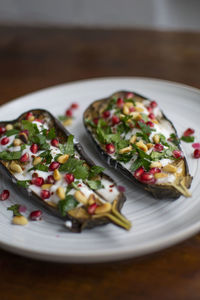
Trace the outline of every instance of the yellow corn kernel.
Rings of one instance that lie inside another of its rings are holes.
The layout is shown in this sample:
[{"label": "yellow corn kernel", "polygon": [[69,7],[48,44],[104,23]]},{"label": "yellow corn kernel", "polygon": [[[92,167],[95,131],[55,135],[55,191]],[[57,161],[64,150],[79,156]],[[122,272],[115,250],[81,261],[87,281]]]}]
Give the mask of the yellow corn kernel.
[{"label": "yellow corn kernel", "polygon": [[99,214],[106,213],[110,212],[112,207],[110,203],[108,202],[105,203],[99,206],[95,209],[95,214]]},{"label": "yellow corn kernel", "polygon": [[155,161],[150,164],[150,168],[161,168],[162,166],[162,165],[159,161]]},{"label": "yellow corn kernel", "polygon": [[19,165],[13,161],[12,161],[10,165],[10,170],[14,172],[15,173],[22,173],[23,171],[20,165]]},{"label": "yellow corn kernel", "polygon": [[5,127],[7,131],[10,130],[14,129],[13,128],[13,125],[11,124],[7,124]]},{"label": "yellow corn kernel", "polygon": [[87,197],[80,191],[79,190],[75,192],[74,196],[78,202],[82,203],[82,204],[86,205],[88,201]]},{"label": "yellow corn kernel", "polygon": [[57,188],[56,193],[58,197],[62,200],[66,199],[65,198],[65,192],[64,188],[60,186],[60,187]]},{"label": "yellow corn kernel", "polygon": [[153,140],[156,144],[160,142],[160,136],[157,134],[156,133],[153,137]]},{"label": "yellow corn kernel", "polygon": [[168,175],[164,173],[160,172],[162,173],[158,173],[154,174],[154,177],[157,179],[168,177]]},{"label": "yellow corn kernel", "polygon": [[134,120],[138,121],[142,119],[142,117],[140,113],[138,112],[131,112],[130,114]]},{"label": "yellow corn kernel", "polygon": [[35,157],[33,161],[33,164],[34,166],[40,163],[41,163],[42,159],[42,158],[38,156],[39,157]]},{"label": "yellow corn kernel", "polygon": [[16,138],[15,140],[14,138],[13,145],[16,146],[14,147],[19,146],[23,143],[22,142],[20,139]]},{"label": "yellow corn kernel", "polygon": [[142,140],[140,140],[140,141],[136,143],[137,148],[138,147],[145,152],[149,149],[147,147]]},{"label": "yellow corn kernel", "polygon": [[132,150],[132,146],[129,146],[124,148],[119,150],[119,154],[122,154],[130,152]]},{"label": "yellow corn kernel", "polygon": [[135,110],[137,112],[143,112],[145,110],[141,107],[137,107],[136,105]]},{"label": "yellow corn kernel", "polygon": [[94,194],[90,194],[88,198],[88,205],[91,205],[97,201],[95,201],[96,199]]},{"label": "yellow corn kernel", "polygon": [[35,119],[35,117],[33,116],[28,116],[27,120],[30,122],[33,122]]},{"label": "yellow corn kernel", "polygon": [[132,102],[126,102],[125,105],[129,108],[134,106]]},{"label": "yellow corn kernel", "polygon": [[159,124],[158,120],[154,119],[151,121],[156,124]]},{"label": "yellow corn kernel", "polygon": [[170,173],[176,173],[177,169],[176,167],[170,164],[167,165],[163,167],[163,171]]},{"label": "yellow corn kernel", "polygon": [[136,135],[134,135],[130,138],[129,142],[132,144],[134,144],[135,143],[137,138]]},{"label": "yellow corn kernel", "polygon": [[61,179],[61,175],[58,169],[55,169],[53,173],[53,176],[56,181],[60,180]]},{"label": "yellow corn kernel", "polygon": [[44,184],[40,187],[44,190],[49,190],[51,188],[52,184]]},{"label": "yellow corn kernel", "polygon": [[16,225],[20,225],[24,226],[24,225],[28,224],[28,221],[26,217],[22,216],[14,216],[12,220],[12,223]]},{"label": "yellow corn kernel", "polygon": [[63,164],[68,160],[69,156],[68,154],[64,154],[60,156],[59,156],[57,160],[59,163]]}]

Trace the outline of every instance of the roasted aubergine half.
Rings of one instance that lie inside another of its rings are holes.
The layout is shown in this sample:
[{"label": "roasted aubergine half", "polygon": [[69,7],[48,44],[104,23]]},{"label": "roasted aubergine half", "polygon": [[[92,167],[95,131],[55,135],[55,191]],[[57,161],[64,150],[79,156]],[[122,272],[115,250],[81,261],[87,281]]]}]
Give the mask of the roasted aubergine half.
[{"label": "roasted aubergine half", "polygon": [[149,192],[156,198],[171,198],[176,199],[181,195],[190,196],[189,189],[192,179],[189,173],[187,163],[180,146],[176,130],[173,124],[164,114],[159,107],[156,101],[152,101],[136,93],[124,91],[119,91],[107,98],[95,101],[87,108],[84,114],[84,122],[86,129],[96,146],[101,156],[109,165],[145,190]]},{"label": "roasted aubergine half", "polygon": [[61,123],[48,112],[44,110],[37,109],[22,114],[17,120],[6,122],[0,122],[0,165],[4,172],[21,187],[23,191],[27,194],[27,198],[37,202],[48,208],[55,214],[65,219],[66,226],[72,231],[80,231],[84,228],[91,228],[98,225],[102,225],[111,222],[128,230],[131,226],[130,222],[119,212],[125,200],[124,194],[120,192],[115,182],[108,176],[102,172],[103,168],[95,165],[86,155],[81,146],[67,130],[63,127]]}]

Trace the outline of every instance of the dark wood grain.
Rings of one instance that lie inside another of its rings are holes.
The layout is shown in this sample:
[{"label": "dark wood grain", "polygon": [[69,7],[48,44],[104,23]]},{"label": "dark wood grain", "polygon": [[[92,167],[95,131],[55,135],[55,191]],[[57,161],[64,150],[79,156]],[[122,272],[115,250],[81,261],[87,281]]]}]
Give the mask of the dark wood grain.
[{"label": "dark wood grain", "polygon": [[[50,29],[18,28],[0,27],[0,103],[2,104],[24,94],[56,84],[87,78],[109,76],[140,76],[160,78],[184,83],[200,88],[200,33],[162,32],[139,30],[116,30]],[[191,300],[200,299],[200,234],[192,238],[183,243],[153,255],[137,259],[114,263],[86,265],[58,264],[37,261],[22,257],[0,250],[0,300],[37,299],[52,299],[134,299]]]}]

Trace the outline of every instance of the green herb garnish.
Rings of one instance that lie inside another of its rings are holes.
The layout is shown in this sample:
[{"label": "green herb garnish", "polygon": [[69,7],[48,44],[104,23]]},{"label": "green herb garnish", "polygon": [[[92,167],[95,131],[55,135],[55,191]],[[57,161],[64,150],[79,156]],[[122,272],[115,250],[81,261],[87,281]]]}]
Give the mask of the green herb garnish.
[{"label": "green herb garnish", "polygon": [[102,185],[100,180],[87,180],[87,183],[90,188],[94,190],[97,190],[102,188],[105,186]]},{"label": "green herb garnish", "polygon": [[183,136],[182,135],[181,140],[188,143],[193,143],[195,139],[195,137],[193,136]]},{"label": "green herb garnish", "polygon": [[74,153],[74,145],[73,141],[74,137],[73,135],[69,135],[66,143],[64,144],[60,144],[59,147],[60,151],[64,154],[66,154],[73,155]]},{"label": "green herb garnish", "polygon": [[0,153],[0,159],[5,160],[16,160],[20,159],[21,155],[22,155],[22,151],[17,151],[11,152],[3,151],[1,152]]},{"label": "green herb garnish", "polygon": [[91,179],[95,177],[100,173],[104,171],[104,168],[100,166],[92,166],[89,170],[89,174],[88,178]]},{"label": "green herb garnish", "polygon": [[64,172],[72,173],[76,179],[83,179],[83,180],[87,178],[89,173],[88,169],[89,168],[84,165],[85,163],[85,161],[83,160],[79,160],[72,157],[70,157],[67,161],[67,162],[61,165],[59,169],[59,171]]},{"label": "green herb garnish", "polygon": [[26,188],[30,185],[30,181],[28,180],[18,180],[17,183],[18,185],[23,187]]},{"label": "green herb garnish", "polygon": [[6,130],[5,135],[8,137],[14,135],[20,134],[19,133],[20,131],[16,129],[12,129],[7,131]]},{"label": "green herb garnish", "polygon": [[75,208],[78,204],[78,203],[75,198],[71,195],[66,195],[66,198],[64,200],[60,200],[58,203],[58,209],[62,216],[66,216],[66,212],[70,210]]},{"label": "green herb garnish", "polygon": [[20,205],[18,204],[14,204],[16,205],[13,205],[7,208],[7,210],[9,210],[13,212],[13,216],[22,216],[22,215],[19,211]]}]

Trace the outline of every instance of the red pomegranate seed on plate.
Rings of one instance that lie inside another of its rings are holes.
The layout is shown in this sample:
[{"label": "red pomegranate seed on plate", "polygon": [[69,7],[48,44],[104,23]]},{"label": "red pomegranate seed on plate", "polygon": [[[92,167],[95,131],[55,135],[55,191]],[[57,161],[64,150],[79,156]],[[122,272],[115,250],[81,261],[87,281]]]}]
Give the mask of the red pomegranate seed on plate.
[{"label": "red pomegranate seed on plate", "polygon": [[73,115],[73,113],[71,109],[67,109],[65,114],[66,114],[67,117],[72,117]]},{"label": "red pomegranate seed on plate", "polygon": [[46,180],[46,183],[50,184],[54,184],[55,183],[55,179],[54,179],[53,175],[49,175]]},{"label": "red pomegranate seed on plate", "polygon": [[155,119],[155,117],[154,113],[151,113],[148,115],[150,119]]},{"label": "red pomegranate seed on plate", "polygon": [[3,139],[2,137],[1,144],[1,145],[5,145],[9,143],[9,138],[8,137],[4,137]]},{"label": "red pomegranate seed on plate", "polygon": [[134,107],[130,107],[129,110],[129,112],[134,112],[135,110],[135,108]]},{"label": "red pomegranate seed on plate", "polygon": [[106,152],[110,154],[114,153],[115,152],[115,148],[114,144],[110,143],[108,144],[106,144]]},{"label": "red pomegranate seed on plate", "polygon": [[172,155],[176,158],[182,158],[183,156],[183,155],[182,151],[178,150],[173,150]]},{"label": "red pomegranate seed on plate", "polygon": [[21,163],[29,161],[29,155],[30,154],[26,153],[22,155],[20,159],[20,162],[23,162]]},{"label": "red pomegranate seed on plate", "polygon": [[152,128],[154,127],[154,123],[150,121],[149,121],[145,123],[147,124],[146,125]]},{"label": "red pomegranate seed on plate", "polygon": [[125,187],[124,186],[120,186],[120,185],[116,188],[118,188],[119,192],[125,192]]},{"label": "red pomegranate seed on plate", "polygon": [[88,208],[88,213],[90,214],[94,214],[95,211],[98,206],[97,203],[95,203],[91,204]]},{"label": "red pomegranate seed on plate", "polygon": [[78,103],[72,103],[71,106],[72,109],[77,109],[79,107]]},{"label": "red pomegranate seed on plate", "polygon": [[130,92],[126,94],[126,99],[133,99],[134,98],[134,94]]},{"label": "red pomegranate seed on plate", "polygon": [[158,152],[161,152],[164,148],[162,144],[155,144],[154,146],[154,150]]},{"label": "red pomegranate seed on plate", "polygon": [[193,155],[195,156],[193,157],[197,159],[200,158],[200,149],[195,149]]},{"label": "red pomegranate seed on plate", "polygon": [[29,120],[30,117],[34,117],[33,116],[32,112],[28,112],[26,115],[26,120]]},{"label": "red pomegranate seed on plate", "polygon": [[185,130],[185,133],[184,131],[183,136],[189,136],[193,134],[194,134],[195,130],[191,128],[187,128],[189,129]]},{"label": "red pomegranate seed on plate", "polygon": [[146,109],[147,109],[149,113],[151,113],[153,109],[151,108],[153,107],[147,106]]},{"label": "red pomegranate seed on plate", "polygon": [[73,180],[75,179],[73,174],[69,173],[68,172],[65,176],[65,179],[68,184],[70,184],[75,181]]},{"label": "red pomegranate seed on plate", "polygon": [[3,201],[7,200],[9,198],[10,194],[11,193],[7,190],[3,190],[1,194],[0,195],[0,200]]},{"label": "red pomegranate seed on plate", "polygon": [[29,217],[32,221],[36,221],[41,220],[42,216],[42,211],[40,210],[34,210],[36,211],[32,211],[29,216]]},{"label": "red pomegranate seed on plate", "polygon": [[0,127],[0,134],[2,134],[6,132],[6,128],[4,127]]},{"label": "red pomegranate seed on plate", "polygon": [[30,148],[30,151],[35,154],[37,153],[39,148],[37,144],[32,144]]},{"label": "red pomegranate seed on plate", "polygon": [[103,118],[106,118],[110,117],[110,111],[108,110],[106,111],[104,111],[103,114]]},{"label": "red pomegranate seed on plate", "polygon": [[41,177],[33,177],[31,181],[31,183],[37,186],[42,186],[44,183],[44,179]]},{"label": "red pomegranate seed on plate", "polygon": [[93,121],[93,122],[97,127],[98,124],[99,118],[94,118]]},{"label": "red pomegranate seed on plate", "polygon": [[194,149],[200,149],[200,143],[193,143],[192,146]]},{"label": "red pomegranate seed on plate", "polygon": [[140,181],[147,184],[151,184],[155,183],[156,180],[153,174],[149,172],[146,172],[142,173],[142,174],[140,178]]},{"label": "red pomegranate seed on plate", "polygon": [[153,108],[157,107],[157,105],[158,105],[156,101],[151,101],[150,106]]},{"label": "red pomegranate seed on plate", "polygon": [[139,179],[144,172],[145,172],[144,167],[140,166],[142,167],[140,167],[136,170],[135,170],[134,174],[133,174],[136,179]]},{"label": "red pomegranate seed on plate", "polygon": [[59,168],[60,165],[59,162],[53,161],[55,162],[53,162],[49,165],[49,169],[50,171],[54,171],[54,170]]},{"label": "red pomegranate seed on plate", "polygon": [[119,117],[115,115],[113,115],[112,118],[112,125],[115,125],[119,123],[120,121]]},{"label": "red pomegranate seed on plate", "polygon": [[122,108],[124,104],[124,102],[122,98],[118,98],[117,101],[117,106],[120,108]]},{"label": "red pomegranate seed on plate", "polygon": [[55,138],[51,140],[51,145],[55,147],[58,147],[59,146],[59,142],[58,139]]},{"label": "red pomegranate seed on plate", "polygon": [[41,191],[40,195],[42,199],[46,199],[50,198],[50,192],[47,190],[41,190]]},{"label": "red pomegranate seed on plate", "polygon": [[161,171],[161,169],[157,167],[153,167],[155,168],[152,168],[148,171],[152,174],[160,173]]}]

